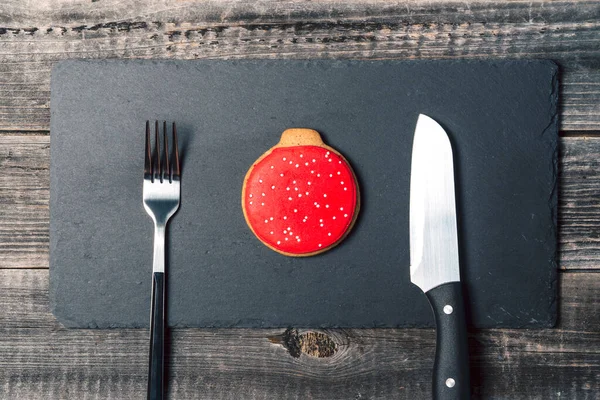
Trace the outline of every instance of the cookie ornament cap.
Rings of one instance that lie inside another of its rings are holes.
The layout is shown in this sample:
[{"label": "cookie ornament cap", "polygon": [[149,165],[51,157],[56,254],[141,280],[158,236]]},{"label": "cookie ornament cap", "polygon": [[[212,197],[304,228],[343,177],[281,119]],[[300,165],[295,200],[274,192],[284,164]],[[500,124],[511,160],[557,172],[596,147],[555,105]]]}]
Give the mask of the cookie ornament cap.
[{"label": "cookie ornament cap", "polygon": [[242,192],[242,207],[247,224],[260,241],[270,248],[282,254],[297,257],[314,255],[330,249],[340,243],[350,231],[354,224],[359,210],[359,192],[356,178],[347,160],[333,148],[324,144],[318,132],[310,129],[289,129],[284,131],[278,144],[267,151],[251,166],[245,177]]}]

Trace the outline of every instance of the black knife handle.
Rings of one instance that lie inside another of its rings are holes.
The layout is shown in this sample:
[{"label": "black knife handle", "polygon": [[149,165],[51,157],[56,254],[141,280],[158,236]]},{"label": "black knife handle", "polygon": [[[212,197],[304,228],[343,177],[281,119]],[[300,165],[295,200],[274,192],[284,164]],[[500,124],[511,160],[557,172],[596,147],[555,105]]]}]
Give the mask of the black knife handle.
[{"label": "black knife handle", "polygon": [[470,389],[468,359],[468,345],[464,304],[460,282],[452,282],[435,287],[426,293],[435,315],[437,334],[436,352],[433,376],[433,400],[468,400],[470,396]]},{"label": "black knife handle", "polygon": [[164,299],[165,285],[163,272],[153,272],[152,281],[152,295],[151,304],[150,337],[149,366],[147,400],[162,400],[164,392],[164,331],[165,327],[164,312],[165,306]]}]

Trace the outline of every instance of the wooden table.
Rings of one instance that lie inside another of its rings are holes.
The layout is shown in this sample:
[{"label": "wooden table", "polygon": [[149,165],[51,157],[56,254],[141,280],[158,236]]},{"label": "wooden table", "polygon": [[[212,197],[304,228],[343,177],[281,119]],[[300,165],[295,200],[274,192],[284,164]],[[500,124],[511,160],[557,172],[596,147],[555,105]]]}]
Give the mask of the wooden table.
[{"label": "wooden table", "polygon": [[[116,0],[3,0],[0,5],[0,307],[0,399],[145,399],[148,334],[145,330],[65,330],[51,314],[48,303],[49,103],[50,70],[56,61],[68,58],[294,58],[427,59],[550,58],[560,64],[560,102],[561,128],[559,206],[559,323],[553,330],[480,330],[470,332],[471,370],[474,399],[600,399],[600,157],[600,3],[580,1],[413,1],[388,3],[378,0],[332,1],[159,0],[123,2]],[[171,332],[169,391],[171,399],[430,399],[430,379],[435,343],[434,330],[404,329],[335,330],[319,331],[224,329],[176,329]]]}]

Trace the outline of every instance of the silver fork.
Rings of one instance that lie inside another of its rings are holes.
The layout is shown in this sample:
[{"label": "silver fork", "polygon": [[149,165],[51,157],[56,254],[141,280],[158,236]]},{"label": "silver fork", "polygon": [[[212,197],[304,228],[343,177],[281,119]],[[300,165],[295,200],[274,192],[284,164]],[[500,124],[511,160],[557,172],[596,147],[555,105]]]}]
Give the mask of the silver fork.
[{"label": "silver fork", "polygon": [[164,388],[164,344],[165,322],[165,234],[167,222],[180,206],[180,167],[176,126],[173,121],[172,130],[174,153],[172,164],[170,161],[167,134],[167,123],[163,121],[163,153],[160,147],[159,122],[155,121],[155,147],[153,152],[150,141],[150,122],[146,121],[146,137],[143,191],[143,203],[146,210],[154,222],[154,245],[151,308],[149,366],[147,400],[163,400]]}]

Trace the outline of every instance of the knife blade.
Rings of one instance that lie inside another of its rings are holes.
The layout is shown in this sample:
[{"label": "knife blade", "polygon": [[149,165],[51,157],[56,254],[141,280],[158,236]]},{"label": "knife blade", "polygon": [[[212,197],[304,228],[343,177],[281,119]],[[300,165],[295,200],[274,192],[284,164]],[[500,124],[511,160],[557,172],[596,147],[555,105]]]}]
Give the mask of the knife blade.
[{"label": "knife blade", "polygon": [[444,129],[435,120],[421,113],[418,118],[413,141],[410,186],[410,272],[411,282],[417,286],[426,294],[434,313],[437,333],[436,352],[433,374],[433,398],[441,400],[470,399],[467,334],[463,299],[460,280],[453,160],[451,143]]}]

